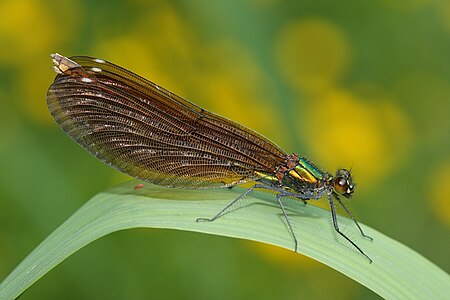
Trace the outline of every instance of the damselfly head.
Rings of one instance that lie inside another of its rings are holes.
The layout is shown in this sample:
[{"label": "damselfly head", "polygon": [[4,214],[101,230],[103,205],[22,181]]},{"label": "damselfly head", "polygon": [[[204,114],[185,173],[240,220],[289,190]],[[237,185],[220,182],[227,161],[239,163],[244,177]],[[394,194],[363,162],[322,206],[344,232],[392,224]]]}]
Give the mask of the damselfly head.
[{"label": "damselfly head", "polygon": [[346,169],[338,169],[336,173],[336,175],[334,179],[334,189],[336,193],[345,197],[350,198],[351,196],[354,191],[355,186],[353,183],[350,171]]}]

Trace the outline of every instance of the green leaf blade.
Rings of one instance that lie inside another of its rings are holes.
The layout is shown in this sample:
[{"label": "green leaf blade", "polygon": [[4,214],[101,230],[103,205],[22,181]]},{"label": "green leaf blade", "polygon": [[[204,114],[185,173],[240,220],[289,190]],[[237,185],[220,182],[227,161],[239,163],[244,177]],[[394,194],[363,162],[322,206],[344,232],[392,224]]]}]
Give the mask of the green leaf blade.
[{"label": "green leaf blade", "polygon": [[[14,299],[45,274],[68,257],[86,245],[99,238],[115,231],[138,227],[174,229],[192,231],[258,241],[293,250],[293,240],[283,222],[283,218],[272,194],[257,192],[244,199],[243,203],[221,218],[213,222],[196,222],[197,217],[211,217],[242,193],[243,189],[189,190],[170,189],[147,184],[143,189],[135,190],[136,180],[116,187],[96,195],[57,229],[32,252],[0,285],[0,299]],[[330,266],[362,284],[384,298],[395,299],[445,299],[450,293],[450,276],[416,252],[369,227],[362,225],[365,232],[374,238],[373,242],[361,237],[357,231],[351,232],[351,237],[373,260],[372,265],[361,255],[349,246],[337,239],[330,222],[329,212],[317,207],[289,199],[285,204],[294,230],[299,240],[299,252]],[[351,222],[344,218],[339,218],[340,224],[346,226],[349,231],[353,231]]]}]

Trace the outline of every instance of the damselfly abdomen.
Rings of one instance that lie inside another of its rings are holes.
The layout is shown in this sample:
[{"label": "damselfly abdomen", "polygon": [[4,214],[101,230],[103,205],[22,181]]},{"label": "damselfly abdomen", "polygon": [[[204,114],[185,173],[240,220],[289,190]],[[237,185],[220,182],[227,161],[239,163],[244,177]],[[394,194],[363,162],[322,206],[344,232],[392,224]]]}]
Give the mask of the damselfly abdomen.
[{"label": "damselfly abdomen", "polygon": [[308,160],[295,154],[288,154],[266,138],[252,130],[225,118],[207,111],[155,84],[125,69],[100,59],[82,56],[69,58],[53,53],[54,70],[58,73],[47,94],[48,107],[57,124],[73,139],[100,160],[125,173],[139,179],[163,186],[190,189],[229,187],[248,182],[256,183],[216,215],[211,218],[200,218],[196,221],[213,221],[219,218],[235,203],[256,188],[274,191],[279,205],[283,213],[297,250],[297,240],[282,202],[282,197],[292,197],[304,201],[327,196],[335,230],[371,262],[370,258],[349,238],[339,228],[336,215],[335,200],[346,212],[354,222],[363,236],[369,239],[349,211],[340,200],[339,196],[350,197],[355,190],[350,171],[341,168],[333,175],[323,171]]}]

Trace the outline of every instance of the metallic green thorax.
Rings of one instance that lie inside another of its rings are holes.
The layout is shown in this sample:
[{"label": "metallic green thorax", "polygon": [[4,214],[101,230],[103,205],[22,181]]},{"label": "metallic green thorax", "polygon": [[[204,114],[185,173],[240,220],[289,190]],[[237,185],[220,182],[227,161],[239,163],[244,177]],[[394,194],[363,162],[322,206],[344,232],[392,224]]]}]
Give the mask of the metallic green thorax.
[{"label": "metallic green thorax", "polygon": [[305,158],[294,154],[287,156],[285,164],[276,167],[274,173],[270,174],[257,172],[257,175],[261,177],[258,181],[283,189],[292,193],[301,193],[307,190],[313,191],[324,186],[325,182],[333,177],[330,174],[324,173],[321,169]]},{"label": "metallic green thorax", "polygon": [[322,180],[324,177],[324,172],[311,162],[305,158],[303,157],[302,156],[299,160],[299,165],[296,167],[301,167],[306,170],[312,175],[319,180]]}]

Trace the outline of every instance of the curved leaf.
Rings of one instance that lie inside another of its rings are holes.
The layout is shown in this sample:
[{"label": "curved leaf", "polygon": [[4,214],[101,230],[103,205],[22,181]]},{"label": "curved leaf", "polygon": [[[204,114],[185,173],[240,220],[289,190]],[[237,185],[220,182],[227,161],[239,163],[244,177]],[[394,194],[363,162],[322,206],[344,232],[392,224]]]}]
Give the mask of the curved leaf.
[{"label": "curved leaf", "polygon": [[[0,299],[12,299],[17,297],[30,286],[49,271],[79,249],[101,237],[115,231],[136,227],[167,228],[207,233],[258,241],[292,249],[293,241],[285,225],[273,195],[269,193],[256,192],[246,198],[232,212],[213,222],[196,222],[196,218],[212,216],[243,192],[243,188],[206,190],[178,190],[146,184],[144,188],[136,190],[134,188],[139,182],[133,181],[118,186],[96,195],[75,213],[35,249],[0,285]],[[443,299],[450,294],[450,276],[416,252],[370,228],[361,224],[366,233],[374,238],[373,242],[364,239],[355,231],[351,238],[373,259],[372,265],[360,254],[337,238],[330,223],[329,211],[293,200],[286,200],[286,206],[291,222],[299,240],[299,252],[315,259],[347,275],[383,297],[391,299]],[[349,230],[354,227],[348,219],[340,218],[341,224],[347,224]]]}]

